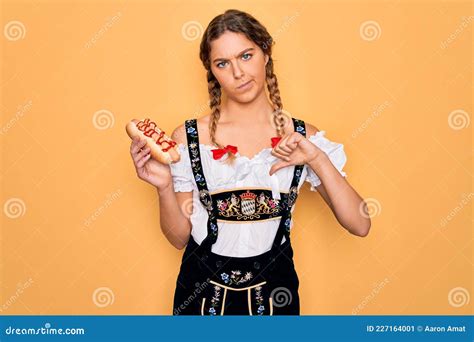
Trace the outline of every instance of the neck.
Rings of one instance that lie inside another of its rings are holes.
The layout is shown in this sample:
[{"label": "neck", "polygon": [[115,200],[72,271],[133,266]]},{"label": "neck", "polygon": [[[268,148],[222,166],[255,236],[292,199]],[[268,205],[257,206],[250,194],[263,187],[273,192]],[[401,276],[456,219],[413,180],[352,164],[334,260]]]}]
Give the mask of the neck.
[{"label": "neck", "polygon": [[237,102],[229,99],[221,105],[221,116],[219,122],[222,123],[249,124],[268,123],[272,116],[273,108],[272,103],[267,98],[265,92],[261,92],[263,96],[258,97],[253,101],[246,103]]}]

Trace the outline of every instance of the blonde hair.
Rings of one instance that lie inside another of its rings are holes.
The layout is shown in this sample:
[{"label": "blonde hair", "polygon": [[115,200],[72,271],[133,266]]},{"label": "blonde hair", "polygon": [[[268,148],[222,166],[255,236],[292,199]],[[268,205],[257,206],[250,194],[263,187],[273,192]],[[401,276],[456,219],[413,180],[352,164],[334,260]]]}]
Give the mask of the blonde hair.
[{"label": "blonde hair", "polygon": [[[274,66],[272,56],[272,46],[274,42],[267,29],[250,14],[234,9],[229,9],[222,14],[217,16],[210,22],[203,35],[200,46],[200,58],[207,71],[208,90],[210,99],[209,104],[211,111],[209,123],[209,131],[212,143],[219,148],[224,148],[224,146],[216,141],[215,135],[218,122],[220,118],[221,90],[220,85],[211,70],[210,55],[210,43],[221,36],[225,31],[229,31],[243,34],[263,50],[264,54],[268,55],[269,59],[266,65],[266,81],[270,99],[273,105],[274,110],[272,113],[278,137],[282,137],[285,133],[284,129],[285,125],[286,119],[282,112],[283,108],[277,78],[274,72]],[[227,153],[228,158],[226,162],[231,163],[235,160],[235,155],[230,152]]]}]

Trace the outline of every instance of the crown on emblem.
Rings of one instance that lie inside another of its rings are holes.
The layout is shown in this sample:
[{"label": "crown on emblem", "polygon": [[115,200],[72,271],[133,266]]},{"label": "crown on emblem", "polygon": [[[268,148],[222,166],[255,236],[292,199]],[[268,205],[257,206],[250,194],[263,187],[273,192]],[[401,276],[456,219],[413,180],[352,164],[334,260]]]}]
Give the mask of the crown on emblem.
[{"label": "crown on emblem", "polygon": [[257,195],[253,193],[248,190],[246,190],[248,191],[240,195],[241,199],[244,200],[253,200],[255,199]]}]

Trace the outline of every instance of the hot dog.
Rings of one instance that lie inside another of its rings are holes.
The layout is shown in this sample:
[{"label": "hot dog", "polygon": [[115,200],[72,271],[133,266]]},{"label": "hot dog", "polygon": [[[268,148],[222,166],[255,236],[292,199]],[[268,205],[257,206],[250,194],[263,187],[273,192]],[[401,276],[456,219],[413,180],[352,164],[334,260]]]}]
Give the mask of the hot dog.
[{"label": "hot dog", "polygon": [[132,119],[126,126],[127,133],[131,139],[138,136],[142,139],[146,139],[146,144],[150,149],[151,156],[156,160],[166,164],[174,163],[180,161],[180,154],[176,142],[166,135],[164,131],[158,128],[157,124],[148,118],[142,120]]}]

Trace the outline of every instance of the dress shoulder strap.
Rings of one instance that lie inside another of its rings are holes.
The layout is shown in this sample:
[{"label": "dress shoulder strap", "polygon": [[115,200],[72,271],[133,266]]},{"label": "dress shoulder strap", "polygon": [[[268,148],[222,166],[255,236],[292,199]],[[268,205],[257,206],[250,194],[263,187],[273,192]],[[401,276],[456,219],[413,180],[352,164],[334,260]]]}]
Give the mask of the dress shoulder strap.
[{"label": "dress shoulder strap", "polygon": [[[288,240],[290,239],[290,228],[292,215],[291,212],[292,208],[296,201],[298,194],[298,185],[300,181],[304,165],[295,165],[293,176],[286,200],[282,203],[284,213],[281,218],[270,252],[270,264],[272,268],[275,266],[275,259],[281,253],[280,249],[283,236]],[[294,131],[298,132],[306,137],[306,133],[305,124],[303,120],[292,118],[294,125]]]},{"label": "dress shoulder strap", "polygon": [[213,205],[212,199],[210,194],[208,188],[201,161],[199,139],[196,119],[190,119],[185,121],[185,126],[188,148],[193,175],[199,192],[199,198],[204,207],[207,211],[209,216],[208,221],[208,235],[201,245],[213,244],[217,238],[218,228],[217,224],[216,209]]},{"label": "dress shoulder strap", "polygon": [[292,118],[292,119],[294,126],[294,131],[297,132],[301,133],[302,135],[306,137],[306,133],[305,122],[302,120],[296,118]]}]

